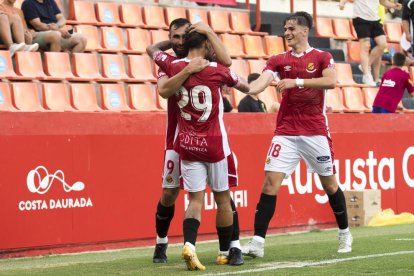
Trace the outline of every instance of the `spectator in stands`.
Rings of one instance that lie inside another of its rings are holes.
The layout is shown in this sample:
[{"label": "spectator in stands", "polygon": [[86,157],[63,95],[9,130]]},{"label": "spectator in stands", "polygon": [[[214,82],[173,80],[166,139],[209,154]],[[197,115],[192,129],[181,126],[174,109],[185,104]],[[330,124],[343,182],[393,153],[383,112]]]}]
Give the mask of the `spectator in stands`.
[{"label": "spectator in stands", "polygon": [[372,113],[395,113],[397,109],[398,105],[402,98],[406,88],[412,97],[414,97],[414,88],[411,83],[409,74],[401,69],[402,66],[404,66],[406,58],[404,54],[397,52],[393,57],[393,63],[394,67],[384,73],[381,83],[379,91],[374,101],[373,106]]},{"label": "spectator in stands", "polygon": [[11,0],[4,0],[0,5],[0,36],[1,42],[5,44],[10,51],[12,57],[16,51],[36,51],[39,47],[38,43],[32,44],[32,36],[31,32],[27,28],[21,11],[13,6],[15,1]]},{"label": "spectator in stands", "polygon": [[404,32],[401,37],[400,44],[402,51],[405,55],[406,56],[406,60],[405,65],[408,66],[413,66],[414,64],[414,57],[412,53],[412,44],[406,39],[406,35]]},{"label": "spectator in stands", "polygon": [[[411,27],[412,24],[414,24],[414,1],[405,1],[403,6],[402,19],[402,25],[405,36],[405,39],[411,44],[411,48],[414,48],[413,47],[413,38],[412,40],[413,34],[413,30]],[[411,50],[412,53],[412,49]]]},{"label": "spectator in stands", "polygon": [[[265,103],[258,99],[257,95],[250,94],[252,95],[246,95],[239,103],[238,108],[238,112],[267,112],[266,106]],[[248,83],[250,84],[252,81],[257,80],[260,76],[260,74],[256,73],[250,73],[248,77]]]},{"label": "spectator in stands", "polygon": [[62,49],[74,52],[83,52],[86,46],[87,40],[84,35],[77,33],[73,33],[72,29],[68,30],[66,27],[66,20],[54,0],[25,0],[22,5],[22,10],[28,26],[37,32],[34,38],[34,42],[39,44],[41,49],[59,53]]},{"label": "spectator in stands", "polygon": [[[360,44],[360,57],[363,74],[363,82],[372,86],[377,86],[371,73],[370,66],[380,60],[386,46],[386,39],[383,27],[379,22],[380,18],[378,14],[378,6],[380,2],[385,8],[393,8],[399,10],[402,6],[398,3],[394,3],[389,0],[354,0],[353,5],[353,22]],[[370,52],[370,38],[374,38],[376,45]],[[340,0],[340,10],[344,9],[345,4],[350,0]],[[373,68],[375,70],[374,75],[379,76],[380,65]]]},{"label": "spectator in stands", "polygon": [[222,92],[223,96],[222,95],[223,101],[224,112],[233,112],[231,113],[237,112],[233,107],[231,103],[228,99],[228,97],[231,97],[232,89],[232,88],[227,86],[223,86],[222,88]]}]

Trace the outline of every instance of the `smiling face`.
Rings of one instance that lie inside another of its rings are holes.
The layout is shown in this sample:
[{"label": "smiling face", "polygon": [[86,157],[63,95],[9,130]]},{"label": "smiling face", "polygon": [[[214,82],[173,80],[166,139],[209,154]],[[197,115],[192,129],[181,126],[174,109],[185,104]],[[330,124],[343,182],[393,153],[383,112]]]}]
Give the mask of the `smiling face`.
[{"label": "smiling face", "polygon": [[298,25],[297,21],[295,20],[289,20],[285,23],[284,30],[284,35],[289,47],[295,48],[299,45],[304,44],[302,43],[307,42],[307,38],[309,30],[307,26]]},{"label": "smiling face", "polygon": [[172,48],[175,53],[179,58],[183,58],[187,55],[188,51],[184,48],[184,37],[186,33],[186,31],[190,24],[186,24],[180,27],[176,28],[174,27],[176,26],[172,26],[169,36],[171,42]]}]

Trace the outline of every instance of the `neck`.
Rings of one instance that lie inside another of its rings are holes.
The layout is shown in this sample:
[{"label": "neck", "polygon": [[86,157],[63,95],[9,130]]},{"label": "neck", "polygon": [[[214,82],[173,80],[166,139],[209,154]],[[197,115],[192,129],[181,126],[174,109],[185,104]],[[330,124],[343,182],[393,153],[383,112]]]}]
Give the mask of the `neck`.
[{"label": "neck", "polygon": [[200,57],[204,58],[206,54],[205,50],[201,48],[192,48],[194,49],[190,49],[188,54],[187,57],[187,58],[191,59],[193,58]]},{"label": "neck", "polygon": [[299,54],[305,52],[309,47],[310,49],[310,46],[308,42],[309,41],[304,41],[303,43],[299,43],[293,46],[292,49],[294,53]]},{"label": "neck", "polygon": [[258,100],[258,99],[257,95],[251,95],[253,94],[249,95],[250,96],[254,99],[257,100]]}]

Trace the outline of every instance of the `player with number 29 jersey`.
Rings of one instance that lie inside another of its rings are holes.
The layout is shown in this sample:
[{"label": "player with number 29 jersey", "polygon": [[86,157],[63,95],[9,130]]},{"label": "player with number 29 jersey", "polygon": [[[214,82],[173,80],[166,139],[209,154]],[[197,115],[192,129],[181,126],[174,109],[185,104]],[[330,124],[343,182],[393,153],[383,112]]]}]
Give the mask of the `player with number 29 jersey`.
[{"label": "player with number 29 jersey", "polygon": [[[221,88],[224,84],[230,87],[234,87],[238,85],[239,81],[239,77],[226,67],[215,62],[211,62],[205,69],[189,78],[183,85],[178,94],[173,95],[180,109],[180,115],[178,115],[178,121],[179,133],[173,148],[179,153],[182,160],[193,161],[200,161],[212,163],[217,162],[228,156],[231,152],[223,120],[223,106]],[[158,52],[154,54],[154,59],[158,66],[169,76],[173,76],[179,72],[191,61],[187,58],[181,59],[171,56],[163,52]]]}]

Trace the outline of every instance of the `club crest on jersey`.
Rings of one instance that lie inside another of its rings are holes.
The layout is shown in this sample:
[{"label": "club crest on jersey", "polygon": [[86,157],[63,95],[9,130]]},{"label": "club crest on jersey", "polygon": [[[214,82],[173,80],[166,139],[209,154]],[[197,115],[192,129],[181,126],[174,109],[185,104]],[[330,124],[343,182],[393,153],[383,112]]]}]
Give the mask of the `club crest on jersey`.
[{"label": "club crest on jersey", "polygon": [[266,164],[270,164],[271,160],[270,157],[267,157],[266,162]]},{"label": "club crest on jersey", "polygon": [[166,181],[169,183],[172,183],[173,181],[173,179],[171,175],[169,175],[166,177]]},{"label": "club crest on jersey", "polygon": [[309,63],[308,64],[306,70],[308,73],[314,73],[316,70],[315,66],[313,62]]},{"label": "club crest on jersey", "polygon": [[285,71],[288,72],[286,71],[291,71],[292,67],[290,65],[286,65],[285,67],[284,65],[284,71]]}]

